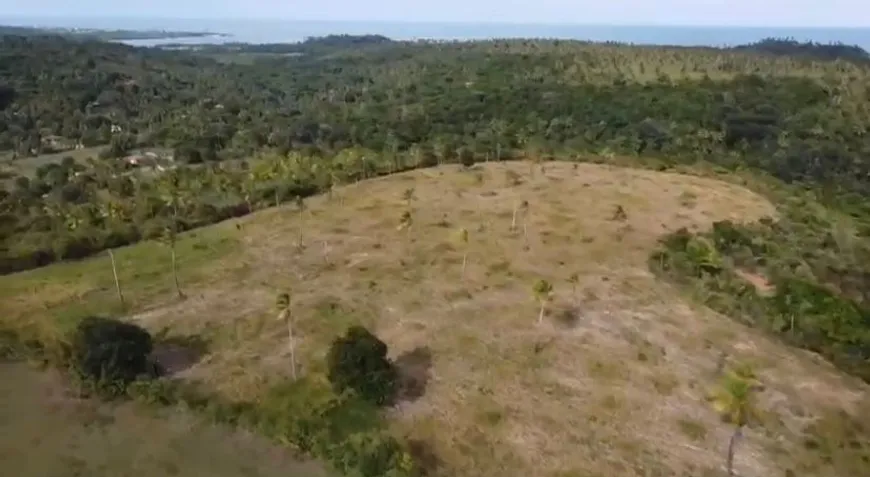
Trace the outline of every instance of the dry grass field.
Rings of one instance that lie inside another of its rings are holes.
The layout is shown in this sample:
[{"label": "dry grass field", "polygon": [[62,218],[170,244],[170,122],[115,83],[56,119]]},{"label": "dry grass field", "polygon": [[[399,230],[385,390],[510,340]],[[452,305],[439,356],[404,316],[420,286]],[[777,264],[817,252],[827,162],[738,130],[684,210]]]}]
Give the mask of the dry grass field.
[{"label": "dry grass field", "polygon": [[[269,386],[289,376],[285,325],[275,319],[274,304],[277,293],[291,291],[301,373],[320,373],[328,342],[352,323],[366,324],[384,340],[416,389],[391,411],[394,428],[432,451],[434,474],[453,477],[550,476],[710,476],[721,475],[730,430],[704,401],[722,363],[752,362],[766,387],[761,396],[763,423],[749,429],[737,452],[736,469],[741,477],[765,477],[789,475],[854,477],[849,466],[828,462],[804,445],[803,429],[814,420],[836,427],[853,416],[870,415],[866,387],[813,356],[794,350],[690,302],[650,273],[645,262],[660,236],[677,228],[702,229],[717,220],[747,221],[777,214],[768,200],[737,185],[697,176],[589,164],[517,162],[479,165],[470,171],[454,166],[415,171],[357,183],[308,200],[303,211],[289,204],[187,234],[179,246],[181,281],[188,299],[178,301],[171,292],[167,250],[155,244],[141,244],[116,251],[126,296],[135,309],[127,317],[156,332],[202,336],[210,342],[210,352],[180,376],[202,382],[232,398],[256,399]],[[103,257],[0,278],[2,319],[47,330],[62,328],[84,313],[110,312],[117,307],[108,259]],[[553,283],[554,293],[541,324],[531,285],[540,278]],[[405,210],[412,212],[409,230],[397,230]],[[456,239],[460,228],[468,230],[468,244]]]}]

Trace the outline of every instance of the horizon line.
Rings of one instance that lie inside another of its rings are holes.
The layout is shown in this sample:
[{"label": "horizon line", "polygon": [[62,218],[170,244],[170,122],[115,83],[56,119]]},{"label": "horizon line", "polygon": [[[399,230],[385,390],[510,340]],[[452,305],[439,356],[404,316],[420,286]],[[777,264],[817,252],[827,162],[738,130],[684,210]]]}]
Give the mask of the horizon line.
[{"label": "horizon line", "polygon": [[306,23],[339,23],[401,24],[434,25],[478,25],[483,24],[494,25],[529,26],[567,26],[622,27],[713,28],[740,28],[764,30],[769,29],[835,29],[870,30],[870,25],[863,26],[853,25],[837,25],[833,24],[823,25],[784,24],[776,25],[685,23],[629,23],[595,22],[537,21],[496,20],[413,20],[388,19],[384,20],[366,19],[330,19],[245,16],[207,17],[171,16],[154,15],[144,16],[132,14],[128,15],[80,15],[0,13],[0,20],[17,18],[24,19],[108,20],[158,20],[181,21],[258,21],[274,23],[281,22]]}]

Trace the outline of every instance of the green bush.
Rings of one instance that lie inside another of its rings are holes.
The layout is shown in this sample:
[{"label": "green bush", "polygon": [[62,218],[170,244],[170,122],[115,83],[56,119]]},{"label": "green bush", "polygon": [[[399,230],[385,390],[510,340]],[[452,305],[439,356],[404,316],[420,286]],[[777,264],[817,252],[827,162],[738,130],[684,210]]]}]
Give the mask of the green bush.
[{"label": "green bush", "polygon": [[311,456],[325,460],[342,473],[349,476],[372,477],[415,475],[416,467],[406,448],[393,436],[386,431],[386,426],[377,406],[357,394],[349,393],[336,396],[323,381],[307,377],[296,381],[277,386],[269,391],[257,406],[258,420],[256,424],[258,431],[279,441],[292,445]]},{"label": "green bush", "polygon": [[153,347],[151,335],[145,330],[137,325],[113,319],[97,317],[90,317],[81,321],[75,330],[71,343],[71,366],[82,382],[92,385],[100,391],[113,395],[118,395],[124,392],[129,384],[142,375],[154,375],[156,370],[148,358]]},{"label": "green bush", "polygon": [[362,326],[352,326],[346,333],[333,341],[328,356],[328,377],[336,392],[341,393],[350,389],[355,391],[360,397],[379,405],[389,404],[394,397],[397,389],[397,372],[393,363],[387,359],[387,345]]}]

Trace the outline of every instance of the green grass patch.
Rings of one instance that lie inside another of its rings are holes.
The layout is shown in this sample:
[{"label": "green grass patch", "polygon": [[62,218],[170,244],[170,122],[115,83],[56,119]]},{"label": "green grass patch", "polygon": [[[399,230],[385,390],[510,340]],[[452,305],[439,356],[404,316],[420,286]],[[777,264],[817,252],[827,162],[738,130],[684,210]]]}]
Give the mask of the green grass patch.
[{"label": "green grass patch", "polygon": [[[62,330],[67,330],[83,317],[96,314],[120,313],[138,310],[150,305],[156,298],[170,294],[173,290],[170,248],[153,240],[117,249],[114,253],[126,308],[121,307],[116,291],[110,259],[107,252],[82,260],[61,262],[41,268],[0,277],[1,321],[16,327],[47,318]],[[195,231],[181,235],[176,245],[179,279],[182,288],[207,280],[222,260],[238,250],[239,241],[235,233],[229,226],[218,226],[207,229]]]}]

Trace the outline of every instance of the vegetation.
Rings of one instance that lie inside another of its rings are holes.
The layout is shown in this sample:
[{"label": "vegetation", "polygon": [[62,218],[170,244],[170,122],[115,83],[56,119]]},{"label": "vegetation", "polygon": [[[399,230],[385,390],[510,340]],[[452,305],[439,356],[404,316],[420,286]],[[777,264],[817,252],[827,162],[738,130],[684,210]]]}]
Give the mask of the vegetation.
[{"label": "vegetation", "polygon": [[155,370],[149,358],[153,347],[151,335],[145,330],[133,324],[107,318],[91,317],[79,322],[71,344],[72,366],[76,373],[82,380],[95,388],[113,395],[125,394],[127,385],[143,375],[155,374]]},{"label": "vegetation", "polygon": [[328,356],[329,379],[336,391],[341,393],[347,390],[354,390],[363,398],[379,405],[391,403],[396,393],[397,376],[395,367],[387,358],[387,345],[363,327],[355,326],[347,330],[345,335],[337,338],[332,344]]},{"label": "vegetation", "polygon": [[[105,144],[104,157],[85,163],[72,161],[40,167],[34,177],[10,177],[0,199],[0,270],[7,273],[154,237],[172,221],[182,231],[331,187],[332,183],[451,161],[464,163],[525,157],[577,156],[590,153],[640,155],[675,164],[707,160],[729,168],[753,166],[786,181],[822,184],[830,194],[857,198],[868,192],[865,132],[870,123],[863,65],[813,62],[802,58],[757,56],[744,52],[595,45],[580,42],[515,40],[466,43],[392,42],[382,38],[328,37],[295,45],[297,55],[265,58],[250,64],[225,64],[213,56],[244,53],[234,47],[198,53],[135,48],[102,42],[73,42],[57,37],[28,37],[0,36],[3,69],[0,87],[0,150],[10,150],[19,163],[34,155]],[[178,168],[187,202],[176,210],[160,200],[161,169]],[[137,165],[116,159],[144,148],[158,148],[163,161],[142,156]],[[256,160],[236,162],[266,151],[273,155],[270,166],[256,167]],[[51,64],[53,75],[41,74]]]},{"label": "vegetation", "polygon": [[743,366],[733,370],[729,370],[722,379],[721,385],[715,391],[711,397],[715,408],[726,421],[734,426],[734,432],[729,441],[726,464],[729,477],[734,475],[734,459],[737,442],[742,436],[743,428],[756,420],[759,412],[754,395],[758,390],[759,386],[753,371],[750,367]]},{"label": "vegetation", "polygon": [[[205,353],[169,378],[134,386],[130,393],[147,402],[174,403],[225,425],[242,426],[294,449],[307,442],[308,454],[344,470],[354,462],[343,450],[390,447],[403,449],[387,460],[437,476],[555,475],[586,470],[597,475],[646,475],[650,472],[723,475],[728,430],[704,399],[714,380],[715,358],[722,349],[740,360],[756,361],[768,390],[759,394],[759,406],[776,417],[746,429],[735,454],[735,469],[742,475],[777,475],[788,469],[809,477],[830,475],[829,454],[840,475],[861,475],[864,448],[849,448],[849,434],[861,437],[860,388],[820,364],[700,308],[692,311],[672,288],[643,270],[663,227],[703,230],[735,213],[748,222],[776,212],[770,201],[735,184],[692,175],[555,161],[530,177],[528,161],[414,170],[337,189],[345,204],[325,194],[306,199],[304,248],[295,243],[301,217],[292,203],[178,235],[178,270],[187,298],[178,301],[172,283],[169,252],[151,240],[114,251],[128,309],[123,314],[151,331],[159,349],[198,338],[207,342]],[[0,323],[20,330],[21,337],[44,339],[86,317],[118,306],[109,256],[100,256],[0,277]],[[357,324],[366,327],[387,345],[399,384],[394,406],[380,409],[351,390],[337,397],[329,381],[328,353],[336,335]],[[299,376],[293,381],[286,323],[277,320],[276,295],[292,289],[292,316]],[[530,293],[533,282],[545,278],[556,289],[540,327],[533,321],[540,309]],[[468,242],[469,264],[463,281],[453,232],[460,223],[480,231]],[[414,189],[414,241],[394,229],[407,204],[400,198],[411,185]],[[510,219],[517,200],[532,202],[527,238],[510,231]],[[676,424],[687,417],[709,430],[705,436],[689,438]],[[571,274],[577,273],[577,308],[569,307]],[[628,212],[625,222],[611,220],[618,203]],[[317,242],[330,242],[330,263],[325,262]],[[166,386],[166,382],[196,385],[197,393]],[[824,416],[824,424],[809,428],[806,415]],[[687,191],[696,196],[691,208],[682,204]],[[812,439],[816,449],[804,449],[804,439]],[[521,184],[502,180],[515,173]],[[598,458],[605,450],[614,460]]]},{"label": "vegetation", "polygon": [[867,64],[870,60],[870,54],[860,47],[853,45],[846,45],[841,43],[825,44],[813,42],[799,42],[793,39],[785,39],[767,38],[751,44],[734,47],[736,51],[748,51],[781,56],[791,56],[811,58],[823,60],[835,60],[839,59]]},{"label": "vegetation", "polygon": [[[702,474],[711,470],[712,422],[699,388],[709,378],[710,352],[747,354],[764,361],[765,384],[795,401],[780,407],[738,371],[728,373],[713,402],[734,423],[727,468],[751,466],[753,475],[830,475],[863,475],[868,456],[861,387],[746,329],[730,326],[702,308],[688,314],[676,295],[638,268],[646,266],[708,306],[789,343],[819,353],[847,373],[870,381],[870,315],[866,293],[870,259],[870,192],[868,71],[858,51],[766,42],[730,50],[602,45],[568,41],[396,42],[380,37],[335,36],[286,47],[233,45],[193,51],[166,51],[58,37],[4,36],[0,38],[0,150],[7,151],[0,200],[0,319],[0,352],[5,356],[43,352],[72,327],[75,368],[86,378],[117,383],[142,402],[191,408],[221,423],[249,428],[358,476],[413,475],[423,470],[439,475]],[[209,357],[180,379],[140,379],[166,332],[210,338]],[[154,334],[120,321],[87,318],[122,311]],[[461,266],[444,231],[460,223]],[[438,359],[438,387],[424,397],[433,352]],[[756,430],[746,427],[753,409],[775,414]],[[101,150],[97,157],[73,157],[90,146]],[[387,420],[383,404],[402,403]],[[806,412],[824,416],[808,427]],[[641,166],[648,170],[617,169],[613,164]],[[691,437],[692,455],[678,450]],[[560,296],[571,286],[570,308]],[[780,47],[808,52],[781,55]]]},{"label": "vegetation", "polygon": [[116,29],[109,30],[103,29],[69,28],[55,28],[12,26],[0,25],[0,35],[29,36],[27,37],[55,35],[71,39],[79,39],[105,41],[143,40],[181,38],[191,38],[213,36],[226,36],[218,33],[195,31],[138,30]]}]

